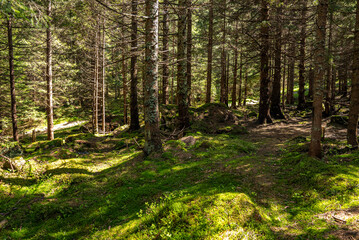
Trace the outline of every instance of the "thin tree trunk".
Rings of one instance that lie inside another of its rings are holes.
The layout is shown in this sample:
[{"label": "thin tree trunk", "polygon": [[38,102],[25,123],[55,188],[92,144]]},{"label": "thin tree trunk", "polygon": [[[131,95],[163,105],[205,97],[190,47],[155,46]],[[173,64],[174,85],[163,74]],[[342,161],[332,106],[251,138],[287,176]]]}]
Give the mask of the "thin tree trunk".
[{"label": "thin tree trunk", "polygon": [[9,59],[9,72],[10,84],[11,104],[11,115],[12,119],[13,135],[13,140],[15,141],[19,141],[18,133],[17,120],[16,98],[15,86],[14,69],[14,61],[13,46],[12,25],[13,17],[10,13],[7,20],[8,39]]},{"label": "thin tree trunk", "polygon": [[299,67],[299,82],[298,103],[298,109],[302,110],[303,109],[305,108],[305,75],[304,77],[305,71],[305,61],[306,53],[305,55],[306,35],[306,26],[307,0],[303,0],[302,3],[303,4],[302,8],[301,25],[300,44]]},{"label": "thin tree trunk", "polygon": [[242,74],[243,68],[243,59],[242,61],[243,57],[242,51],[241,49],[240,56],[240,61],[239,78],[239,89],[238,102],[238,106],[241,106],[242,104],[242,78],[243,72]]},{"label": "thin tree trunk", "polygon": [[281,42],[282,36],[281,18],[282,12],[282,6],[278,6],[277,8],[276,19],[276,36],[275,40],[274,59],[274,70],[273,85],[271,97],[271,106],[270,113],[273,118],[278,119],[285,119],[285,117],[283,113],[280,105],[281,93],[281,70],[282,40]]},{"label": "thin tree trunk", "polygon": [[354,41],[354,48],[353,70],[352,81],[351,98],[349,116],[347,135],[348,144],[350,144],[354,147],[358,147],[357,129],[358,127],[359,105],[359,0],[357,0],[356,19]]},{"label": "thin tree trunk", "polygon": [[311,66],[308,74],[309,87],[308,96],[307,95],[308,99],[312,99],[313,97],[313,92],[314,76],[314,68],[313,70]]},{"label": "thin tree trunk", "polygon": [[282,108],[285,109],[285,94],[286,78],[286,63],[287,59],[286,54],[287,47],[286,46],[288,45],[284,45],[285,53],[283,56],[284,60],[283,58],[283,72],[282,93]]},{"label": "thin tree trunk", "polygon": [[321,158],[322,156],[321,138],[322,132],[322,117],[323,87],[326,63],[325,39],[326,31],[326,25],[328,8],[328,4],[329,0],[319,0],[319,3],[317,7],[317,18],[315,26],[316,26],[316,38],[315,43],[316,43],[314,55],[315,68],[314,89],[315,92],[313,98],[313,119],[311,136],[311,140],[309,152],[309,156]]},{"label": "thin tree trunk", "polygon": [[186,44],[187,50],[187,70],[186,74],[188,87],[188,104],[191,105],[191,99],[192,79],[192,8],[192,0],[187,0],[187,7],[188,5],[187,14],[187,40]]},{"label": "thin tree trunk", "polygon": [[131,65],[130,69],[131,81],[131,91],[130,96],[131,100],[130,107],[130,113],[131,117],[130,122],[130,129],[131,131],[138,130],[140,127],[139,121],[138,100],[138,89],[137,84],[138,86],[137,65],[137,12],[137,8],[138,4],[137,0],[132,0],[131,3],[131,14],[132,12],[131,21]]},{"label": "thin tree trunk", "polygon": [[159,128],[159,117],[158,94],[158,22],[158,16],[159,4],[158,0],[146,0],[146,40],[145,44],[146,48],[145,53],[146,74],[145,85],[145,102],[144,106],[145,112],[145,141],[144,152],[148,155],[152,153],[162,151],[162,145]]},{"label": "thin tree trunk", "polygon": [[[47,30],[46,28],[47,35],[46,44],[47,42],[46,55],[46,71],[47,93],[47,104],[46,108],[47,112],[47,139],[49,140],[53,140],[54,138],[54,133],[53,112],[53,98],[52,69],[52,46],[51,25],[51,20],[49,20],[48,23]],[[48,3],[47,14],[50,19],[52,15],[52,7],[51,0],[48,0]]]},{"label": "thin tree trunk", "polygon": [[[121,29],[121,34],[122,42],[121,40],[122,52],[122,69],[123,89],[123,95],[124,113],[123,111],[124,117],[124,124],[128,124],[128,102],[127,98],[128,93],[127,82],[127,64],[126,60],[127,54],[127,44],[125,40],[126,35],[125,34],[125,16],[123,16],[123,23]],[[124,13],[125,13],[127,9],[124,6],[122,9],[123,14]],[[123,0],[122,3],[125,3],[125,1]]]},{"label": "thin tree trunk", "polygon": [[213,4],[213,0],[210,0],[209,13],[209,28],[208,39],[209,37],[208,44],[208,54],[207,73],[207,80],[206,99],[206,103],[210,103],[211,101],[211,96],[212,76],[212,68],[213,48]]},{"label": "thin tree trunk", "polygon": [[221,46],[221,74],[220,93],[220,102],[228,105],[228,96],[226,96],[227,83],[226,72],[226,62],[227,58],[226,49],[226,1],[228,0],[223,0],[223,23],[222,30],[223,32]]},{"label": "thin tree trunk", "polygon": [[168,10],[169,2],[168,0],[164,0],[164,4],[163,5],[164,9],[163,22],[163,64],[162,75],[163,73],[162,82],[162,103],[166,105],[169,103],[168,91],[169,89],[169,68],[168,64],[169,54],[169,49],[168,45],[169,39],[169,12]]},{"label": "thin tree trunk", "polygon": [[295,66],[295,54],[296,50],[295,41],[296,40],[292,39],[290,44],[289,51],[290,57],[288,69],[288,83],[287,90],[287,103],[292,105],[293,103],[294,105],[294,92],[293,94],[294,88],[294,84]]},{"label": "thin tree trunk", "polygon": [[267,24],[269,20],[268,8],[268,4],[267,0],[261,0],[261,20],[262,24],[260,32],[261,46],[261,55],[260,70],[261,68],[260,77],[260,97],[259,110],[259,114],[257,122],[260,124],[266,123],[271,123],[272,121],[270,114],[269,104],[270,100],[269,91],[270,80],[269,75],[269,55],[268,57],[269,49],[269,25]]},{"label": "thin tree trunk", "polygon": [[243,106],[246,106],[246,102],[248,90],[248,73],[246,70],[245,75],[245,77],[244,90]]},{"label": "thin tree trunk", "polygon": [[[233,75],[233,79],[232,96],[232,108],[236,109],[238,107],[236,106],[237,100],[237,80],[238,62],[238,48],[237,50],[238,43],[237,38],[238,40],[238,34],[236,34],[235,37],[235,42],[236,44],[234,50],[234,62]],[[236,32],[238,31],[237,26],[236,24]]]},{"label": "thin tree trunk", "polygon": [[102,132],[105,133],[106,131],[106,60],[105,52],[106,54],[106,45],[105,26],[105,19],[103,19],[103,28],[102,45],[103,43],[102,50],[102,92]]},{"label": "thin tree trunk", "polygon": [[98,101],[99,77],[99,24],[98,15],[97,18],[96,22],[95,45],[95,56],[94,73],[93,92],[93,132],[94,134],[98,134]]},{"label": "thin tree trunk", "polygon": [[331,91],[332,83],[331,85],[332,69],[332,64],[330,60],[329,60],[332,50],[332,29],[333,13],[331,12],[329,16],[329,26],[328,43],[327,58],[328,56],[327,66],[326,73],[327,71],[326,80],[325,99],[325,105],[324,103],[325,108],[324,113],[325,111],[325,116],[330,116],[332,113],[331,93]]},{"label": "thin tree trunk", "polygon": [[186,41],[185,43],[186,35],[186,0],[179,0],[178,3],[179,8],[178,13],[178,18],[177,53],[177,62],[178,60],[177,69],[177,82],[178,96],[179,116],[179,120],[181,128],[189,126],[189,114],[188,109],[189,111],[188,97],[189,91],[188,81],[186,75]]}]

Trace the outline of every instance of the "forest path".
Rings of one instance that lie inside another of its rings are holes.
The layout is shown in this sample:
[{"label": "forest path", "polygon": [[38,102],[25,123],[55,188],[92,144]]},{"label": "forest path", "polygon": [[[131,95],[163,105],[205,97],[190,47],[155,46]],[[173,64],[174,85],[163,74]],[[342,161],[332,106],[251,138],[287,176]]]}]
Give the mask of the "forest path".
[{"label": "forest path", "polygon": [[[257,191],[258,202],[264,206],[275,206],[272,217],[274,217],[282,221],[286,222],[285,226],[276,227],[272,226],[272,231],[277,233],[282,239],[294,239],[300,237],[300,233],[304,230],[303,228],[307,223],[290,220],[294,218],[291,212],[296,207],[293,201],[293,186],[286,184],[285,180],[281,179],[280,172],[281,170],[280,163],[282,152],[285,148],[288,141],[300,137],[306,138],[310,137],[311,129],[311,119],[307,117],[292,117],[291,119],[279,121],[269,124],[259,125],[253,121],[242,124],[247,127],[249,134],[244,137],[244,139],[255,144],[257,148],[256,156],[252,160],[252,170],[247,176],[253,183],[253,188]],[[342,141],[346,139],[346,127],[329,124],[331,118],[323,119],[323,126],[325,129],[325,138],[338,140]],[[345,219],[355,215],[359,216],[359,211],[356,207],[355,209],[341,210],[340,209],[314,216],[314,218],[325,219],[332,222],[334,218],[331,216],[336,216],[340,219]],[[339,239],[358,239],[359,233],[344,225],[334,221],[338,229],[328,234],[333,235]]]}]

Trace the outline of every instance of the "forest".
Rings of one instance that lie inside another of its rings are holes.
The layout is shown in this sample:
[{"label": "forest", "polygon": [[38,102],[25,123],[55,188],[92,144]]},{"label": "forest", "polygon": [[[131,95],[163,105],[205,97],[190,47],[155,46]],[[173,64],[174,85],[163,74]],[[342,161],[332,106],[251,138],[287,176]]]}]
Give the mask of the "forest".
[{"label": "forest", "polygon": [[359,0],[73,0],[0,0],[0,239],[274,239],[359,239],[359,139],[357,134],[359,117]]}]

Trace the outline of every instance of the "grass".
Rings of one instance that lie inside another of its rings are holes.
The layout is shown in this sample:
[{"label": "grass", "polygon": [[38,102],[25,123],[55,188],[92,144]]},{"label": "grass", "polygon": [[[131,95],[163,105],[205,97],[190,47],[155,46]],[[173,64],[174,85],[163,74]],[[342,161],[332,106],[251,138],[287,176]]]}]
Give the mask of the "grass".
[{"label": "grass", "polygon": [[[322,161],[309,158],[301,151],[308,140],[304,138],[287,142],[280,154],[264,155],[259,151],[263,142],[250,142],[243,136],[227,134],[209,135],[198,132],[191,133],[197,140],[195,145],[188,147],[180,141],[169,141],[165,144],[163,153],[145,158],[132,139],[136,137],[139,143],[143,144],[142,134],[136,133],[124,133],[118,136],[95,138],[89,134],[80,134],[77,127],[56,132],[56,136],[62,139],[74,135],[64,145],[37,149],[28,142],[23,143],[24,148],[29,150],[23,157],[27,163],[21,172],[2,171],[0,177],[0,223],[4,218],[8,221],[5,227],[0,230],[0,239],[324,239],[332,232],[339,228],[335,223],[319,218],[318,215],[332,210],[353,208],[359,206],[359,151],[331,156]],[[95,148],[75,143],[76,139],[96,142]],[[348,219],[347,224],[356,224],[356,218]]]}]

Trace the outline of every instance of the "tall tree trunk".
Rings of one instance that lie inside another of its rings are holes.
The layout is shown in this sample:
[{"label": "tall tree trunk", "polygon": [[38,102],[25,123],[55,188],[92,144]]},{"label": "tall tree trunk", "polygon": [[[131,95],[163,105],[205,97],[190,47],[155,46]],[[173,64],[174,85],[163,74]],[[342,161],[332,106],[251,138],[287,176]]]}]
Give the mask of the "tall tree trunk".
[{"label": "tall tree trunk", "polygon": [[309,152],[309,156],[321,158],[322,156],[321,138],[322,130],[322,117],[323,87],[326,63],[326,59],[325,54],[326,54],[325,47],[326,25],[327,20],[328,4],[329,0],[319,0],[317,8],[316,31],[315,50],[314,54],[315,66],[314,90],[315,92],[313,98],[313,118],[311,136],[311,140]]},{"label": "tall tree trunk", "polygon": [[[124,117],[124,124],[128,124],[128,97],[127,74],[127,63],[126,58],[128,54],[127,50],[127,44],[125,40],[126,35],[125,32],[125,14],[123,17],[123,21],[121,29],[121,35],[122,39],[121,43],[122,49],[122,69],[123,89],[123,95],[124,113],[123,111]],[[122,8],[122,12],[125,13],[127,9],[126,9],[124,5]],[[125,3],[125,1],[124,0],[121,2]]]},{"label": "tall tree trunk", "polygon": [[177,45],[177,62],[178,60],[177,69],[177,82],[178,96],[179,116],[180,126],[181,128],[189,126],[189,111],[188,113],[189,107],[188,100],[189,88],[187,79],[186,74],[186,41],[185,43],[186,35],[186,0],[179,0],[178,3],[179,8],[178,13],[178,28]]},{"label": "tall tree trunk", "polygon": [[351,98],[349,116],[347,135],[348,144],[350,144],[354,147],[358,147],[357,129],[358,127],[359,105],[359,0],[357,0],[356,18],[355,31],[354,39],[353,70],[352,81]]},{"label": "tall tree trunk", "polygon": [[103,31],[102,40],[102,91],[101,89],[102,95],[102,132],[105,133],[106,131],[106,54],[106,45],[105,26],[105,20],[103,17],[103,28],[102,33]]},{"label": "tall tree trunk", "polygon": [[330,60],[330,58],[332,50],[332,26],[333,18],[333,14],[332,11],[329,15],[329,29],[328,40],[327,59],[328,57],[327,65],[326,74],[327,72],[326,79],[325,99],[324,107],[325,105],[325,111],[324,109],[325,115],[325,116],[329,116],[331,115],[333,110],[332,107],[331,95],[331,91],[332,83],[331,85],[332,69],[332,64]]},{"label": "tall tree trunk", "polygon": [[162,144],[160,136],[159,125],[159,117],[158,94],[158,18],[159,4],[158,0],[146,0],[146,30],[146,37],[145,44],[146,48],[145,53],[146,76],[145,83],[145,102],[144,106],[145,112],[145,141],[144,152],[148,155],[152,153],[162,151]]},{"label": "tall tree trunk", "polygon": [[285,94],[286,78],[286,63],[287,59],[286,54],[287,47],[286,43],[284,47],[285,51],[285,54],[283,56],[284,60],[283,58],[283,72],[282,89],[282,108],[285,109]]},{"label": "tall tree trunk", "polygon": [[294,104],[294,92],[293,94],[294,88],[294,84],[295,66],[295,56],[296,51],[295,40],[293,39],[291,39],[291,41],[289,49],[290,58],[289,59],[288,73],[287,92],[287,96],[286,103],[290,104]]},{"label": "tall tree trunk", "polygon": [[207,79],[206,98],[206,103],[210,103],[211,101],[211,97],[212,77],[212,68],[213,48],[213,17],[214,13],[213,8],[213,0],[210,0],[209,13],[209,28],[208,39],[209,37],[208,44],[208,54],[207,73]]},{"label": "tall tree trunk", "polygon": [[187,0],[187,7],[188,5],[187,14],[187,40],[186,44],[187,50],[187,70],[186,74],[188,87],[188,104],[191,105],[191,99],[192,79],[192,8],[192,0]]},{"label": "tall tree trunk", "polygon": [[131,21],[131,65],[130,69],[131,81],[131,91],[130,96],[131,100],[130,107],[130,112],[131,116],[130,123],[130,129],[131,131],[138,130],[140,127],[139,120],[138,101],[138,97],[137,90],[138,92],[137,84],[138,86],[137,65],[137,12],[137,8],[138,4],[137,0],[131,0],[131,10],[132,8],[131,14],[132,12]]},{"label": "tall tree trunk", "polygon": [[14,67],[13,43],[12,26],[13,17],[10,13],[7,20],[8,39],[9,59],[9,72],[10,84],[11,104],[11,111],[13,136],[13,140],[15,141],[19,141],[18,133],[17,120],[16,98],[15,88]]},{"label": "tall tree trunk", "polygon": [[[237,80],[238,62],[238,50],[237,48],[238,44],[237,40],[238,38],[238,34],[236,34],[235,37],[235,42],[236,44],[234,50],[234,62],[233,75],[233,79],[232,96],[232,108],[236,109],[238,107],[236,106],[237,100]],[[237,26],[235,27],[237,28]],[[236,30],[237,33],[237,29]]]},{"label": "tall tree trunk", "polygon": [[[52,68],[52,46],[51,25],[51,20],[49,20],[48,23],[47,30],[46,28],[47,35],[46,44],[47,42],[46,55],[46,71],[47,93],[47,104],[46,108],[47,114],[47,139],[49,140],[53,140],[54,138],[54,133],[53,112],[53,99]],[[47,14],[50,19],[52,16],[52,7],[51,0],[48,0],[48,3]]]},{"label": "tall tree trunk", "polygon": [[243,77],[242,79],[243,71],[243,59],[242,61],[243,57],[242,51],[241,49],[240,56],[240,61],[239,78],[239,89],[238,102],[238,106],[241,106],[242,104],[242,83]]},{"label": "tall tree trunk", "polygon": [[308,74],[309,89],[308,94],[307,98],[308,96],[308,99],[312,99],[313,97],[313,92],[314,76],[314,68],[313,70],[311,66]]},{"label": "tall tree trunk", "polygon": [[226,62],[227,58],[226,49],[226,1],[228,0],[223,0],[223,23],[222,30],[223,32],[221,46],[221,74],[220,93],[220,102],[226,104],[227,101],[228,103],[228,95],[226,96],[227,83],[226,72]]},{"label": "tall tree trunk", "polygon": [[246,102],[248,91],[248,73],[249,72],[245,71],[245,75],[244,90],[243,105],[244,106],[246,106]]},{"label": "tall tree trunk", "polygon": [[93,92],[93,132],[94,134],[98,134],[98,101],[99,77],[99,37],[99,20],[97,15],[96,25],[95,42],[95,56],[94,73]]},{"label": "tall tree trunk", "polygon": [[302,3],[302,8],[301,13],[302,11],[301,22],[301,27],[300,42],[299,69],[299,82],[298,103],[298,109],[302,110],[303,109],[305,108],[305,75],[304,77],[305,71],[305,60],[306,54],[305,56],[306,35],[306,26],[307,0],[303,0]]},{"label": "tall tree trunk", "polygon": [[169,57],[169,49],[168,45],[169,39],[169,13],[168,9],[169,5],[169,1],[168,0],[164,0],[164,4],[163,5],[164,9],[163,22],[163,64],[162,75],[163,73],[162,82],[162,103],[166,105],[169,103],[169,98],[168,94],[169,86],[169,67],[168,63]]},{"label": "tall tree trunk", "polygon": [[276,119],[285,119],[285,117],[283,113],[280,105],[281,93],[281,70],[282,40],[281,42],[282,36],[281,18],[282,12],[282,6],[277,6],[276,9],[277,10],[276,17],[276,34],[275,38],[274,61],[274,69],[273,88],[271,96],[271,107],[270,112],[272,117]]},{"label": "tall tree trunk", "polygon": [[271,123],[272,121],[270,114],[269,104],[270,100],[269,91],[270,80],[269,75],[269,55],[268,57],[269,49],[269,29],[268,20],[269,22],[268,4],[267,0],[261,0],[261,22],[262,24],[260,33],[261,45],[260,56],[261,54],[260,71],[261,69],[260,76],[260,97],[259,110],[259,114],[257,122],[260,124],[266,123],[264,122],[267,121],[267,123]]}]

